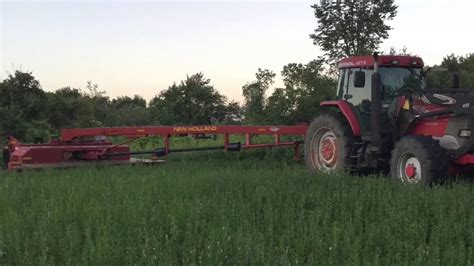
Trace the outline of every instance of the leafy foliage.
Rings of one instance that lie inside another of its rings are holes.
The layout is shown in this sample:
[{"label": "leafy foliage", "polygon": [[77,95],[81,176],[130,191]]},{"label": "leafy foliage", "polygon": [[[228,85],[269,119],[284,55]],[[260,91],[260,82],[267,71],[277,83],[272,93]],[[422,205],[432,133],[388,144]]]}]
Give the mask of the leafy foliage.
[{"label": "leafy foliage", "polygon": [[89,97],[85,96],[80,90],[68,87],[58,89],[55,93],[48,93],[47,110],[49,121],[53,127],[58,129],[68,127],[77,127],[101,124],[99,123],[94,123],[95,119],[94,107],[93,107]]},{"label": "leafy foliage", "polygon": [[202,73],[198,73],[188,77],[178,85],[174,84],[151,100],[150,106],[154,119],[163,125],[182,124],[209,124],[214,121],[221,122],[226,118],[225,107],[226,97],[222,95],[210,84],[210,80],[205,78]]},{"label": "leafy foliage", "polygon": [[88,81],[85,91],[75,88],[67,87],[61,88],[53,92],[44,92],[39,83],[31,73],[17,71],[0,83],[0,128],[1,144],[5,143],[7,136],[12,135],[26,142],[45,142],[53,136],[57,136],[60,129],[71,127],[131,126],[143,125],[174,124],[240,123],[242,117],[242,110],[239,103],[232,101],[227,104],[225,97],[220,94],[210,85],[210,80],[206,79],[200,73],[189,77],[179,85],[174,84],[167,90],[162,92],[152,100],[150,108],[143,97],[136,95],[132,97],[119,97],[111,100],[106,96],[104,91],[99,90],[98,85]]},{"label": "leafy foliage", "polygon": [[291,63],[283,67],[281,74],[283,76],[284,88],[275,88],[272,94],[266,99],[264,94],[271,84],[273,84],[274,73],[268,70],[259,70],[256,74],[258,80],[244,85],[243,92],[246,97],[246,121],[271,124],[292,124],[310,121],[317,113],[319,109],[319,103],[326,98],[334,95],[335,81],[333,78],[325,74],[322,62],[318,60],[313,60],[306,64]]},{"label": "leafy foliage", "polygon": [[327,98],[332,98],[335,94],[336,80],[324,73],[324,68],[322,62],[318,60],[313,60],[306,64],[289,64],[284,67],[282,73],[285,86],[292,96],[294,100],[294,115],[293,122],[304,122],[312,120],[319,110],[319,103]]},{"label": "leafy foliage", "polygon": [[145,99],[141,96],[135,95],[133,98],[126,96],[116,98],[111,101],[108,107],[105,117],[105,124],[112,126],[134,126],[145,125],[149,124],[151,120],[149,111],[147,108],[147,104]]},{"label": "leafy foliage", "polygon": [[444,57],[442,63],[438,66],[443,67],[448,69],[448,72],[440,73],[428,72],[427,81],[427,87],[432,89],[436,89],[450,91],[453,85],[453,74],[458,72],[460,79],[460,88],[467,89],[474,89],[474,54],[469,54],[465,56],[457,56],[453,54]]},{"label": "leafy foliage", "polygon": [[236,124],[240,123],[243,119],[243,109],[241,105],[238,102],[234,101],[230,101],[225,108],[225,117],[223,122],[227,124]]},{"label": "leafy foliage", "polygon": [[324,53],[325,61],[333,66],[341,57],[369,54],[376,50],[384,39],[388,38],[388,31],[392,28],[386,24],[386,21],[391,20],[396,16],[398,7],[395,5],[393,0],[386,0],[382,1],[321,1],[321,3],[312,5],[316,19],[318,20],[318,26],[310,37],[315,45],[318,45]]},{"label": "leafy foliage", "polygon": [[42,90],[38,81],[33,77],[31,73],[17,71],[12,75],[10,74],[7,79],[0,83],[0,116],[1,114],[0,128],[4,134],[9,134],[21,136],[26,136],[28,133],[28,125],[25,123],[18,123],[21,121],[26,122],[47,120],[46,114],[42,111],[45,109],[46,93]]},{"label": "leafy foliage", "polygon": [[275,73],[267,69],[261,69],[259,68],[256,74],[256,80],[248,83],[242,87],[242,92],[245,99],[244,107],[245,111],[245,118],[247,122],[252,123],[263,123],[265,120],[265,115],[264,111],[266,103],[266,99],[265,94],[269,87],[274,83]]}]

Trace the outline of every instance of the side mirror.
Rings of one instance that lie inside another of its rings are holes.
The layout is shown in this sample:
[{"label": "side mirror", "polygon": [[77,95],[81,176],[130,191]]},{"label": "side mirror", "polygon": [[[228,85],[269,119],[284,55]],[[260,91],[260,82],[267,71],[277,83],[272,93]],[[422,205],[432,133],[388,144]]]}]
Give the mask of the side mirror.
[{"label": "side mirror", "polygon": [[366,72],[358,70],[360,71],[356,71],[354,77],[354,87],[357,88],[361,88],[365,87],[365,73]]}]

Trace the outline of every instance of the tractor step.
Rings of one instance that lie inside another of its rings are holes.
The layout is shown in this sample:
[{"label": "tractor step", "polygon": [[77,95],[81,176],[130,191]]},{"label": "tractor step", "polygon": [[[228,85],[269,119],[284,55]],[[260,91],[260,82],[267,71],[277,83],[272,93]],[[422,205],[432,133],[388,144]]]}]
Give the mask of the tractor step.
[{"label": "tractor step", "polygon": [[349,155],[350,162],[349,169],[351,172],[355,172],[359,170],[359,163],[360,155],[359,150],[364,148],[364,147],[366,144],[367,143],[363,141],[361,142],[357,142],[353,143],[350,154]]}]

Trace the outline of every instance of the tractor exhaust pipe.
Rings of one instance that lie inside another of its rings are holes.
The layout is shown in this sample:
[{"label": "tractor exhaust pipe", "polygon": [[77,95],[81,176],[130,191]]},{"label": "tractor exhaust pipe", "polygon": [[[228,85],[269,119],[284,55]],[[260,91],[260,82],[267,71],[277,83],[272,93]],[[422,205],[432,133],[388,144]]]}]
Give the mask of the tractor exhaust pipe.
[{"label": "tractor exhaust pipe", "polygon": [[372,75],[371,100],[371,143],[372,151],[376,153],[381,153],[381,108],[382,110],[381,103],[382,99],[381,90],[382,89],[381,76],[379,70],[378,54],[376,51],[373,55],[374,63],[374,72]]}]

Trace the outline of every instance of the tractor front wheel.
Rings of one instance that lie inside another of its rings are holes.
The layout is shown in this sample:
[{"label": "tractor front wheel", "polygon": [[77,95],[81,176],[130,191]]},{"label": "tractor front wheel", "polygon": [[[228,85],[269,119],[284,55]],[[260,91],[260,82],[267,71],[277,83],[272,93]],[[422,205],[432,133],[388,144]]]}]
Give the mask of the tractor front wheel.
[{"label": "tractor front wheel", "polygon": [[305,137],[304,151],[305,155],[305,163],[310,172],[313,173],[318,170],[328,172],[338,170],[344,170],[348,165],[348,160],[351,148],[354,141],[354,136],[352,131],[345,119],[341,114],[337,113],[324,112],[312,121]]},{"label": "tractor front wheel", "polygon": [[411,184],[423,184],[442,183],[446,180],[448,172],[449,161],[445,150],[440,146],[438,141],[431,138],[432,137],[418,136],[406,136],[397,142],[393,151],[390,166],[391,177],[404,183]]}]

